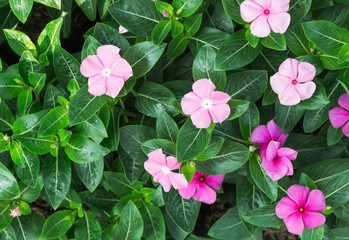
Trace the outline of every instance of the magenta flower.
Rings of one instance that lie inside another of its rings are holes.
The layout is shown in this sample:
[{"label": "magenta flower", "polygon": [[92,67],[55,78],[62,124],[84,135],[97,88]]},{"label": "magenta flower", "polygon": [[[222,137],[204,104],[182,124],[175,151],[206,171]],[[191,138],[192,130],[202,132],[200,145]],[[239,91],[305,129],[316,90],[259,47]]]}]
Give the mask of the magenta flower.
[{"label": "magenta flower", "polygon": [[331,123],[334,128],[339,128],[343,126],[342,131],[345,136],[349,137],[349,123],[347,122],[349,119],[349,96],[346,92],[339,97],[338,101],[339,105],[343,108],[337,107],[336,107],[329,111],[329,118]]},{"label": "magenta flower", "polygon": [[89,78],[88,83],[89,88],[88,90],[92,95],[99,96],[105,94],[110,96],[114,98],[117,96],[124,85],[124,82],[128,79],[133,75],[132,69],[129,63],[119,55],[120,48],[112,45],[102,45],[97,50],[97,55],[92,55],[85,58],[82,62],[80,69],[82,75]]},{"label": "magenta flower", "polygon": [[208,128],[213,120],[214,123],[222,123],[230,114],[230,108],[227,103],[231,98],[228,94],[218,91],[214,91],[216,87],[211,80],[207,79],[200,79],[193,84],[192,88],[193,92],[188,93],[182,98],[181,102],[181,106],[184,114],[191,115],[191,119],[194,125],[198,128]]},{"label": "magenta flower", "polygon": [[120,34],[124,34],[124,33],[128,32],[128,30],[122,26],[120,24],[119,28],[119,32]]},{"label": "magenta flower", "polygon": [[275,141],[270,141],[267,148],[265,157],[262,161],[261,165],[266,171],[273,181],[276,181],[280,179],[286,175],[293,175],[293,167],[291,161],[296,159],[298,152],[292,149],[288,148],[280,148],[280,143]]},{"label": "magenta flower", "polygon": [[273,119],[267,123],[267,126],[263,125],[259,125],[259,126],[255,128],[251,134],[251,142],[258,143],[259,143],[260,153],[262,159],[266,158],[265,157],[267,148],[270,141],[276,141],[280,143],[280,147],[284,147],[283,146],[288,136],[288,134],[283,134],[281,128],[277,126]]},{"label": "magenta flower", "polygon": [[287,58],[279,67],[279,71],[272,76],[270,80],[271,87],[275,93],[277,93],[281,104],[289,106],[298,104],[302,100],[309,99],[314,93],[316,88],[316,84],[311,81],[315,78],[316,71],[315,67],[311,63],[303,62],[299,63],[296,59]]},{"label": "magenta flower", "polygon": [[274,32],[283,34],[287,29],[290,23],[291,16],[287,12],[289,8],[289,0],[247,0],[240,4],[240,12],[242,19],[246,22],[252,22],[250,28],[252,34],[258,37],[267,37],[270,33],[270,29]]},{"label": "magenta flower", "polygon": [[288,197],[283,197],[276,206],[276,209],[275,209],[277,217],[283,219],[286,225],[288,231],[293,234],[300,234],[303,232],[304,228],[311,229],[321,226],[325,223],[326,219],[320,212],[324,211],[326,207],[325,198],[323,194],[320,190],[312,190],[309,194],[309,188],[304,186],[298,185],[292,185],[287,191]]},{"label": "magenta flower", "polygon": [[181,168],[181,163],[179,163],[175,157],[170,156],[166,157],[166,155],[162,153],[162,149],[157,149],[148,154],[148,160],[144,164],[144,168],[153,176],[154,182],[158,182],[162,185],[165,192],[169,192],[172,185],[176,189],[187,188],[188,183],[183,174],[177,173],[172,172],[171,170],[175,170]]},{"label": "magenta flower", "polygon": [[13,209],[10,209],[11,213],[9,215],[13,217],[13,218],[21,216],[21,213],[18,207],[16,207],[16,208],[12,210]]},{"label": "magenta flower", "polygon": [[212,189],[218,190],[220,189],[225,176],[226,175],[211,175],[209,176],[205,174],[203,174],[197,171],[195,171],[194,175],[191,181],[188,185],[187,188],[183,188],[178,190],[180,195],[185,199],[190,199],[188,198],[194,197],[195,200],[210,204],[214,203],[216,200],[216,192]]}]

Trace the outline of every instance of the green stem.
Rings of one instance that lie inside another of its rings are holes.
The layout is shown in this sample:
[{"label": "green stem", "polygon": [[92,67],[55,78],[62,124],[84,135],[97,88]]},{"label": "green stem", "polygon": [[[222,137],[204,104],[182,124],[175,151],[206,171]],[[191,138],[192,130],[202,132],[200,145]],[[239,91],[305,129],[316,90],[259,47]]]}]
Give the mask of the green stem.
[{"label": "green stem", "polygon": [[136,98],[137,98],[138,94],[138,92],[133,89],[130,90],[130,91],[132,95]]}]

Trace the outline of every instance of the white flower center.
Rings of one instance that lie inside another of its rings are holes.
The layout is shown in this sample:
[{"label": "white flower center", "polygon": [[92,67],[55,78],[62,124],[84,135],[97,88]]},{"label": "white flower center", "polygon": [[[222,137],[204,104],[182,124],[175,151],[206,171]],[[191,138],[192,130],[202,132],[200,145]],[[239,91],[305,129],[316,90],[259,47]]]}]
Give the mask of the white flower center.
[{"label": "white flower center", "polygon": [[210,100],[206,99],[202,102],[202,104],[203,108],[208,109],[212,107],[212,102]]},{"label": "white flower center", "polygon": [[171,170],[167,167],[162,167],[162,171],[166,174],[168,174],[170,171]]},{"label": "white flower center", "polygon": [[102,72],[102,73],[104,76],[108,76],[112,73],[111,72],[109,68],[105,68]]}]

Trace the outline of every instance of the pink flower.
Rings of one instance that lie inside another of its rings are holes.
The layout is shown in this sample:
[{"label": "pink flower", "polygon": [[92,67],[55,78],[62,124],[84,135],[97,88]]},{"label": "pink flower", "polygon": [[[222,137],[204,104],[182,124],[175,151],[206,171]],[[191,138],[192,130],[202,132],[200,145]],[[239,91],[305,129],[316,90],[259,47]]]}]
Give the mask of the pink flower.
[{"label": "pink flower", "polygon": [[122,26],[120,24],[119,29],[119,33],[122,34],[128,32],[128,30]]},{"label": "pink flower", "polygon": [[216,87],[211,80],[207,79],[200,79],[194,83],[192,87],[193,91],[185,95],[181,101],[181,106],[184,114],[191,115],[192,123],[198,128],[208,128],[213,120],[214,123],[222,123],[226,119],[227,119],[230,113],[230,108],[227,103],[231,98],[228,94],[218,91],[214,91]]},{"label": "pink flower", "polygon": [[270,141],[276,141],[280,143],[281,148],[284,144],[288,136],[288,134],[283,134],[281,128],[277,126],[273,119],[267,123],[267,126],[263,125],[259,125],[259,126],[255,128],[251,134],[251,142],[258,143],[259,143],[260,153],[262,159],[265,157],[267,148]]},{"label": "pink flower", "polygon": [[302,100],[309,99],[314,93],[316,88],[316,84],[311,81],[315,78],[316,71],[315,67],[311,63],[303,62],[299,63],[297,60],[289,58],[282,63],[279,68],[279,71],[272,76],[270,80],[271,87],[275,93],[277,93],[281,104],[289,106],[298,104]]},{"label": "pink flower", "polygon": [[169,192],[172,185],[175,189],[179,189],[187,187],[188,183],[185,178],[183,174],[177,173],[172,172],[171,170],[175,170],[181,168],[181,163],[179,163],[175,157],[170,156],[166,157],[166,155],[162,153],[162,149],[157,149],[148,154],[148,160],[144,164],[144,168],[153,176],[154,182],[158,182],[162,185],[165,192]]},{"label": "pink flower", "polygon": [[92,55],[85,58],[82,63],[80,69],[82,75],[89,78],[88,81],[89,88],[88,90],[92,95],[99,96],[105,94],[110,96],[114,98],[117,96],[124,85],[124,82],[128,79],[133,75],[132,69],[129,63],[119,55],[120,48],[112,45],[102,45],[97,50],[97,55]]},{"label": "pink flower", "polygon": [[195,200],[210,204],[214,203],[216,200],[216,192],[212,189],[218,190],[220,189],[225,176],[226,175],[213,175],[209,176],[205,174],[200,173],[197,171],[195,171],[194,175],[190,183],[188,184],[187,188],[183,188],[178,190],[180,195],[184,198],[187,199],[194,197]]},{"label": "pink flower", "polygon": [[292,149],[288,148],[280,148],[280,143],[275,141],[270,141],[267,148],[265,157],[262,161],[261,165],[266,171],[273,181],[276,181],[280,179],[286,175],[293,175],[293,167],[291,161],[296,159],[298,152]]},{"label": "pink flower", "polygon": [[349,123],[346,122],[349,120],[349,96],[346,92],[339,97],[338,101],[339,105],[343,108],[337,107],[336,107],[329,111],[329,118],[331,123],[334,128],[339,128],[343,126],[342,131],[343,132],[345,136],[349,137]]},{"label": "pink flower", "polygon": [[304,186],[298,185],[292,185],[287,191],[288,197],[283,197],[276,206],[276,209],[275,209],[277,217],[283,219],[289,232],[293,234],[300,234],[304,231],[304,226],[308,229],[312,229],[321,226],[325,223],[326,219],[320,212],[324,211],[326,207],[325,198],[323,194],[320,190],[312,190],[309,194],[309,188]]},{"label": "pink flower", "polygon": [[164,17],[168,17],[169,15],[170,14],[166,11],[163,11],[163,15]]},{"label": "pink flower", "polygon": [[12,210],[10,208],[11,213],[9,215],[13,217],[13,218],[21,216],[21,213],[18,207],[16,207],[16,208]]},{"label": "pink flower", "polygon": [[270,29],[274,32],[283,34],[287,29],[290,23],[291,16],[287,12],[289,8],[289,0],[245,0],[240,6],[240,12],[242,19],[246,22],[252,22],[250,28],[252,34],[258,37],[267,37],[270,33]]}]

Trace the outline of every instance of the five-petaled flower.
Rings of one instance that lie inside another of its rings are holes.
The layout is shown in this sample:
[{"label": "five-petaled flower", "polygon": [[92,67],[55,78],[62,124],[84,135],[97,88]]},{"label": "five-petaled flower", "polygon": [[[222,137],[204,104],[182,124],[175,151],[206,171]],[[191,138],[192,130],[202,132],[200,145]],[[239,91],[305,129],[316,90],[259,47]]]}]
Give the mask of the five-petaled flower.
[{"label": "five-petaled flower", "polygon": [[325,216],[320,213],[325,210],[326,206],[325,198],[323,194],[320,190],[312,190],[309,194],[309,188],[304,186],[298,185],[292,185],[287,191],[288,197],[283,197],[276,206],[276,214],[279,218],[283,219],[289,232],[295,234],[300,234],[303,232],[304,228],[311,229],[321,226],[325,223],[326,219]]},{"label": "five-petaled flower", "polygon": [[128,30],[122,26],[120,24],[119,28],[119,32],[120,34],[124,34],[124,33],[128,32]]},{"label": "five-petaled flower", "polygon": [[287,12],[289,8],[289,0],[247,0],[242,2],[240,6],[240,13],[243,20],[247,22],[252,22],[250,28],[252,34],[258,37],[267,37],[270,33],[270,29],[274,32],[283,34],[287,29],[290,23],[291,16]]},{"label": "five-petaled flower", "polygon": [[118,95],[123,86],[125,81],[130,78],[133,74],[132,68],[128,62],[120,56],[119,51],[121,50],[117,47],[112,45],[102,45],[97,50],[97,55],[92,55],[85,58],[82,62],[80,69],[82,75],[89,78],[88,81],[88,90],[92,95],[99,96],[105,94],[110,96],[114,98]]},{"label": "five-petaled flower", "polygon": [[315,67],[311,63],[303,62],[299,63],[297,60],[289,58],[282,63],[279,68],[279,71],[272,76],[270,80],[271,87],[275,93],[277,93],[281,104],[289,106],[298,104],[302,100],[309,99],[314,93],[316,88],[316,84],[312,81],[315,77],[316,71]]},{"label": "five-petaled flower", "polygon": [[18,207],[16,207],[16,208],[12,210],[13,209],[10,209],[11,213],[9,215],[13,217],[13,218],[21,216],[21,213]]},{"label": "five-petaled flower", "polygon": [[166,157],[166,155],[162,153],[162,149],[157,149],[148,154],[148,160],[144,164],[144,168],[153,176],[154,182],[158,182],[162,185],[165,192],[169,192],[172,185],[175,189],[179,189],[187,187],[188,183],[183,174],[177,173],[172,172],[172,170],[176,170],[181,167],[181,163],[179,163],[175,157],[170,156]]},{"label": "five-petaled flower", "polygon": [[334,128],[339,128],[343,126],[342,131],[345,136],[349,137],[349,121],[348,123],[349,117],[349,96],[346,92],[339,97],[338,101],[339,105],[343,108],[337,107],[336,107],[329,111],[329,118],[331,123]]},{"label": "five-petaled flower", "polygon": [[286,175],[293,175],[293,167],[291,161],[296,159],[298,152],[292,149],[288,148],[280,148],[280,143],[275,141],[270,141],[270,143],[269,143],[266,151],[266,155],[264,159],[262,157],[262,161],[261,165],[266,171],[273,181],[276,181],[280,179]]},{"label": "five-petaled flower", "polygon": [[192,179],[188,185],[187,188],[180,189],[178,190],[180,195],[185,199],[190,199],[188,198],[194,197],[195,200],[210,204],[214,203],[216,200],[216,192],[212,189],[218,190],[220,189],[225,176],[225,175],[210,175],[203,174],[197,171],[196,170]]},{"label": "five-petaled flower", "polygon": [[181,103],[181,107],[184,113],[184,114],[191,115],[191,119],[194,125],[198,128],[208,128],[213,120],[214,123],[221,123],[230,116],[230,108],[227,103],[231,98],[228,94],[218,91],[214,91],[216,87],[211,80],[207,79],[200,79],[194,83],[192,87],[193,91],[187,94],[182,98]]}]

